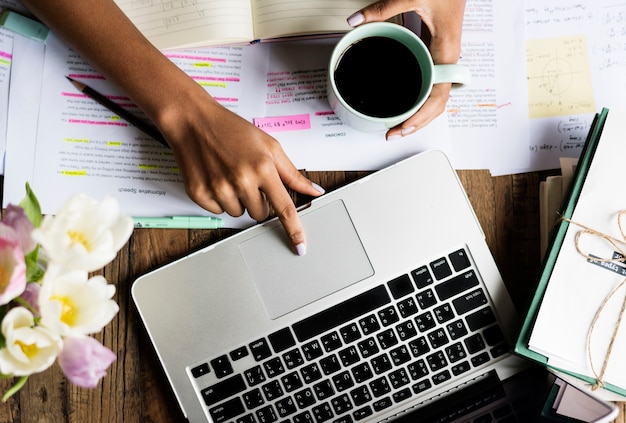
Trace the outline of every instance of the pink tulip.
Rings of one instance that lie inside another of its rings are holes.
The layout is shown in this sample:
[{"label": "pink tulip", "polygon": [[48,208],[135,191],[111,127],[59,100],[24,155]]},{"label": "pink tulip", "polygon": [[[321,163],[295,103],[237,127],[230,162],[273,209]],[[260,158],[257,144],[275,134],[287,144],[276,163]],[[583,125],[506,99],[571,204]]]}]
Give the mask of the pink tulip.
[{"label": "pink tulip", "polygon": [[63,348],[59,358],[59,364],[63,372],[69,381],[78,386],[89,388],[95,388],[100,379],[104,377],[109,366],[116,358],[115,354],[92,337],[71,337],[65,338]]},{"label": "pink tulip", "polygon": [[31,222],[26,215],[24,211],[21,207],[10,204],[6,207],[4,218],[2,222],[13,229],[16,233],[21,246],[24,253],[27,254],[34,250],[37,244],[36,243],[32,236],[33,226]]},{"label": "pink tulip", "polygon": [[6,304],[19,295],[24,291],[26,284],[26,268],[23,251],[18,240],[16,233],[12,228],[0,222],[0,305]]}]

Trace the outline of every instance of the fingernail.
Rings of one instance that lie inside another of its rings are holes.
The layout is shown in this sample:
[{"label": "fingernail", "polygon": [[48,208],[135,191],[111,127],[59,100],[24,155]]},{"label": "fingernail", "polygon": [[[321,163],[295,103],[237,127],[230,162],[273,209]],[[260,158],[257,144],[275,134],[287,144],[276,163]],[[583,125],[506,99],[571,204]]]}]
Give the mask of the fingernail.
[{"label": "fingernail", "polygon": [[398,134],[393,134],[395,135],[391,135],[387,137],[387,141],[391,141],[402,138],[402,136]]},{"label": "fingernail", "polygon": [[324,194],[326,192],[322,187],[317,184],[312,182],[313,187],[321,194]]},{"label": "fingernail", "polygon": [[350,16],[347,20],[348,24],[352,27],[358,26],[359,25],[364,22],[364,15],[359,11]]},{"label": "fingernail", "polygon": [[403,136],[408,135],[416,131],[416,127],[410,126],[412,127],[403,128],[401,131],[401,135]]},{"label": "fingernail", "polygon": [[296,252],[298,256],[302,256],[306,255],[306,246],[304,243],[300,243],[295,246]]}]

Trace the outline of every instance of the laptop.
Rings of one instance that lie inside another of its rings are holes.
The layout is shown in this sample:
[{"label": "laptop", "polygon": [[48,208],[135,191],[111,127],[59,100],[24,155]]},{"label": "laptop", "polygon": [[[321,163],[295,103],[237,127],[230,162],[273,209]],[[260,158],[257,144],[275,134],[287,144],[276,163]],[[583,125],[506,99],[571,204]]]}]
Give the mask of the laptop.
[{"label": "laptop", "polygon": [[[523,408],[524,422],[541,421],[538,394],[546,398],[556,383],[543,369],[529,373],[528,362],[510,353],[520,322],[484,238],[484,234],[456,174],[444,153],[428,150],[313,200],[298,210],[307,235],[307,255],[299,257],[292,252],[280,223],[275,219],[246,230],[138,278],[132,286],[132,296],[182,410],[190,422],[299,422],[454,421],[489,422]],[[510,389],[505,385],[527,380],[530,373],[534,380],[531,391]],[[611,405],[598,401],[603,417],[615,412]],[[512,403],[507,401],[509,391],[517,392]]]}]

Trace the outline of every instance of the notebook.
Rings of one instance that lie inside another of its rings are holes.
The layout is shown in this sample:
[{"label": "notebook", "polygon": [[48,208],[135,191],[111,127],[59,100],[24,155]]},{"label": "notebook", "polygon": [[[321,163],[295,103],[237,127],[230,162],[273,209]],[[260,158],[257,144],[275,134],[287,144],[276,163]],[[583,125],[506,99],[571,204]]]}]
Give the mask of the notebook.
[{"label": "notebook", "polygon": [[[277,219],[262,223],[138,278],[132,286],[132,297],[185,416],[192,422],[344,422],[397,420],[402,421],[486,421],[495,417],[510,418],[508,413],[520,408],[506,404],[508,385],[527,376],[528,362],[510,353],[518,326],[518,319],[476,217],[453,168],[443,153],[433,150],[412,157],[316,199],[299,211],[307,236],[307,255],[298,258],[292,251]],[[544,413],[533,405],[538,401],[515,401],[526,414],[524,422]],[[537,386],[543,386],[545,375],[534,376]],[[500,411],[494,416],[487,406]]]}]

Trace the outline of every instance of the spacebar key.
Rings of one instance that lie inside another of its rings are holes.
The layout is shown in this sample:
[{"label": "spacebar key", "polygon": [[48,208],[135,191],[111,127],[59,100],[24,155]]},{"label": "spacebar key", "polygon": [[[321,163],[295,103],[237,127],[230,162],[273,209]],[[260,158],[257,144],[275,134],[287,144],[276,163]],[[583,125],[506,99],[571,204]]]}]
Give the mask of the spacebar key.
[{"label": "spacebar key", "polygon": [[381,285],[349,299],[343,302],[298,322],[293,325],[293,329],[298,341],[302,342],[362,315],[378,308],[390,302],[390,298],[384,285]]}]

